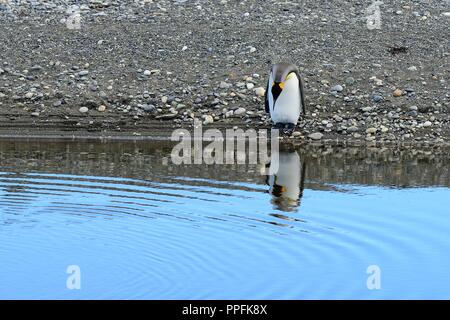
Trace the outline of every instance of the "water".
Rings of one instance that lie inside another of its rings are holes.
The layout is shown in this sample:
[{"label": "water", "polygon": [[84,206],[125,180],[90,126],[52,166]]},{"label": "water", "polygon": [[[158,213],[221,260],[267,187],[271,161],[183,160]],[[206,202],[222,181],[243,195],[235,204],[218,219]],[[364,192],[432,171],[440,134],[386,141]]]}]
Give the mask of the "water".
[{"label": "water", "polygon": [[[288,148],[280,153],[280,169],[276,177],[261,176],[259,167],[250,165],[166,165],[163,160],[170,152],[172,144],[162,142],[128,142],[0,141],[0,298],[113,299],[340,299],[419,298],[450,299],[450,256],[450,197],[449,150],[405,150],[323,147]],[[66,268],[76,264],[81,270],[81,289],[68,290]],[[368,290],[366,269],[372,265],[379,266],[381,290]]]}]

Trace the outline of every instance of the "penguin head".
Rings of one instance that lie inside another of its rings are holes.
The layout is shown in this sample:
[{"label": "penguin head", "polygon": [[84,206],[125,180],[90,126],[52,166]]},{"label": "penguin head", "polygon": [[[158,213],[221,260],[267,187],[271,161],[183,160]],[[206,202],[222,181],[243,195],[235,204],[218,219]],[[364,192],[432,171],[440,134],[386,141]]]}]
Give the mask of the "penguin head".
[{"label": "penguin head", "polygon": [[275,182],[272,188],[271,193],[276,197],[281,197],[286,191],[286,187],[278,185]]},{"label": "penguin head", "polygon": [[286,83],[290,80],[298,77],[298,69],[293,64],[285,63],[279,63],[274,65],[273,64],[270,74],[269,84],[274,101],[276,101],[280,95],[283,90],[285,90]]}]

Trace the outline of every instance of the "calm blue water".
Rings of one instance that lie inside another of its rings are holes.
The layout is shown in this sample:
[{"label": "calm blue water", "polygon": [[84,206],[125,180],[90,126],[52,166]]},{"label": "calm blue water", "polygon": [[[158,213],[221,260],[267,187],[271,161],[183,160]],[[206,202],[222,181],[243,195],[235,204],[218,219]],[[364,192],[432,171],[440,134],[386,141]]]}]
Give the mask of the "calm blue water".
[{"label": "calm blue water", "polygon": [[[450,188],[443,186],[395,187],[390,186],[324,182],[308,176],[308,171],[297,170],[293,182],[278,176],[278,189],[262,178],[249,175],[248,181],[219,180],[211,178],[163,174],[131,178],[127,177],[43,172],[43,168],[21,166],[16,172],[3,162],[4,169],[0,174],[0,298],[5,299],[86,299],[317,299],[377,299],[381,298],[410,299],[423,298],[450,299]],[[376,264],[380,269],[381,289],[368,290],[366,268]],[[79,265],[81,289],[67,289],[68,265]],[[292,191],[292,186],[299,183],[306,186]]]}]

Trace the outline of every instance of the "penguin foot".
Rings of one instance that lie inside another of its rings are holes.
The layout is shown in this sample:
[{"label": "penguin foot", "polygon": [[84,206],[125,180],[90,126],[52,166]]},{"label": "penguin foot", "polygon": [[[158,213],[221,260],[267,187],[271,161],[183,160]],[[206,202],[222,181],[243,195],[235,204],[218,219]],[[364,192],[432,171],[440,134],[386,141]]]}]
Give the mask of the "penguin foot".
[{"label": "penguin foot", "polygon": [[273,128],[276,129],[280,130],[284,129],[284,124],[282,123],[277,123],[273,125]]},{"label": "penguin foot", "polygon": [[295,125],[291,123],[277,123],[274,125],[274,129],[278,129],[283,137],[287,137],[291,136],[295,128]]}]

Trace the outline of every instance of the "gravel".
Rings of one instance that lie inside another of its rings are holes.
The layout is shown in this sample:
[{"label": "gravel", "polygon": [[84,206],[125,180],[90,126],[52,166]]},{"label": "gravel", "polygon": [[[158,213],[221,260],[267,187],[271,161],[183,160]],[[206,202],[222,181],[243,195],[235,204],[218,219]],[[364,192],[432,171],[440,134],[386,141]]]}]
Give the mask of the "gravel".
[{"label": "gravel", "polygon": [[[269,128],[270,120],[263,109],[266,78],[271,62],[290,61],[297,65],[303,77],[307,114],[300,119],[294,139],[314,136],[323,141],[338,139],[366,143],[399,142],[441,143],[449,141],[450,129],[448,26],[448,1],[383,0],[381,30],[368,30],[364,19],[366,4],[360,1],[324,2],[305,0],[300,4],[293,2],[274,2],[269,6],[262,0],[247,2],[224,1],[212,2],[207,1],[61,0],[12,0],[1,4],[0,15],[0,130],[28,131],[31,127],[43,130],[52,126],[65,131],[133,132],[162,125],[169,129],[181,127],[191,128],[196,119],[217,126],[255,128]],[[82,20],[78,29],[69,29],[66,23],[74,13],[80,13]],[[365,133],[372,128],[377,130],[373,133]]]}]

